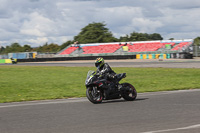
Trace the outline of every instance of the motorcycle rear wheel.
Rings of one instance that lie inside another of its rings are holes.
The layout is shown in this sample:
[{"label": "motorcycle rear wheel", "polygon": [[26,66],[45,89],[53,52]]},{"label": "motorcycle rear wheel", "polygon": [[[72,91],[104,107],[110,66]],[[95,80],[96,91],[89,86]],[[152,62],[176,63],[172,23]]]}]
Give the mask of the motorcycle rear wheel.
[{"label": "motorcycle rear wheel", "polygon": [[88,87],[86,91],[86,95],[89,101],[95,104],[101,103],[103,99],[103,96],[101,92],[100,91],[95,93],[93,87]]},{"label": "motorcycle rear wheel", "polygon": [[126,88],[123,93],[122,96],[125,100],[130,101],[131,101],[135,100],[137,96],[137,92],[134,86],[128,83],[124,83],[121,85],[125,88]]}]

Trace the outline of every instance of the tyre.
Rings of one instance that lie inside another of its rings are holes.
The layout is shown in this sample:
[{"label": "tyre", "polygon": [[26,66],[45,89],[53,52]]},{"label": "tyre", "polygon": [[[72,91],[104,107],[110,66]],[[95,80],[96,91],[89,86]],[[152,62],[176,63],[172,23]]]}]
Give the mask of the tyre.
[{"label": "tyre", "polygon": [[97,90],[96,89],[96,93],[94,87],[88,87],[86,91],[86,95],[89,101],[95,104],[101,103],[103,98],[103,96],[101,92]]},{"label": "tyre", "polygon": [[130,101],[131,101],[135,100],[137,96],[137,92],[134,86],[128,83],[123,83],[122,86],[123,86],[122,89],[122,96],[125,100]]}]

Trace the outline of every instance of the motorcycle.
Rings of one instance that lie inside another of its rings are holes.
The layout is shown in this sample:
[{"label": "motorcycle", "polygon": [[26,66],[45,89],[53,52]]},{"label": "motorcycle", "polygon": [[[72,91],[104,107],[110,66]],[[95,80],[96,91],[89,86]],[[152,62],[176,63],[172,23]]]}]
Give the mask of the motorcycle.
[{"label": "motorcycle", "polygon": [[[121,73],[116,75],[116,83],[114,83],[108,80],[102,75],[96,74],[95,71],[89,70],[85,81],[86,91],[86,95],[89,101],[95,104],[100,103],[104,100],[119,99],[123,97],[124,99],[128,101],[132,101],[136,99],[137,95],[137,92],[134,86],[129,83],[123,83],[119,84],[119,81],[124,78],[126,77],[126,73]],[[110,89],[111,88],[113,89]]]}]

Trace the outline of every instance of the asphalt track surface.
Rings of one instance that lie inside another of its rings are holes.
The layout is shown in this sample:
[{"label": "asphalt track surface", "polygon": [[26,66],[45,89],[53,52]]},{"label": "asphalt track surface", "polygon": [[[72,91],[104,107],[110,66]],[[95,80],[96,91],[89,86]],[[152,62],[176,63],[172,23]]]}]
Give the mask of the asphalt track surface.
[{"label": "asphalt track surface", "polygon": [[200,133],[200,104],[199,100],[200,90],[196,90],[172,91],[167,92],[145,93],[139,94],[137,100],[127,102],[122,99],[120,100],[106,101],[101,104],[92,104],[85,98],[79,98],[56,100],[13,103],[8,103],[0,104],[0,132],[3,133]]},{"label": "asphalt track surface", "polygon": [[[146,93],[139,93],[137,99],[134,101],[128,102],[121,99],[119,100],[105,101],[101,104],[92,104],[85,98],[77,98],[53,100],[34,101],[28,102],[6,103],[0,103],[0,133],[103,133],[176,133],[200,133],[200,89],[195,89],[192,90]],[[108,60],[107,62],[113,67],[158,67],[181,68],[200,68],[200,60],[166,60],[162,61],[154,60],[119,60],[115,61]],[[15,66],[59,66],[74,67],[79,66],[94,67],[94,61],[66,61],[64,62],[49,62],[27,63],[19,63]],[[9,66],[13,64],[5,64]]]}]

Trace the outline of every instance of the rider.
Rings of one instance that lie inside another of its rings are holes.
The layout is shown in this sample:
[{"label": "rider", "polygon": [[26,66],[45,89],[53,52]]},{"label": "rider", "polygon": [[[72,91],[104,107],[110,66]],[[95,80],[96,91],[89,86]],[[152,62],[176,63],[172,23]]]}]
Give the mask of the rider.
[{"label": "rider", "polygon": [[100,57],[98,58],[97,58],[95,62],[95,67],[96,65],[97,69],[96,73],[99,75],[104,75],[110,82],[111,80],[111,83],[108,92],[109,90],[111,91],[116,89],[117,87],[115,86],[116,80],[116,74],[107,63],[104,63],[104,59]]},{"label": "rider", "polygon": [[99,74],[104,75],[108,78],[109,81],[115,81],[116,77],[116,74],[107,63],[104,63],[104,59],[100,57],[98,58],[97,58],[95,62],[95,66],[97,67],[97,72],[95,73]]}]

